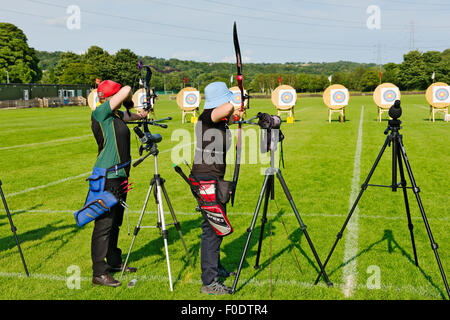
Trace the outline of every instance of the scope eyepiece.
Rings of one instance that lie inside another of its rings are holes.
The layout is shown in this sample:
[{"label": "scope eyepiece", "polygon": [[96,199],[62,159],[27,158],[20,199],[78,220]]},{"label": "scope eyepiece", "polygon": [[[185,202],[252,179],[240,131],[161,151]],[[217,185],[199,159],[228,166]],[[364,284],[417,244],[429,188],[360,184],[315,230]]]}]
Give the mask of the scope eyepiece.
[{"label": "scope eyepiece", "polygon": [[162,141],[162,137],[161,134],[152,134],[149,132],[145,132],[145,133],[140,130],[139,127],[134,127],[134,130],[142,144],[145,144],[158,143]]},{"label": "scope eyepiece", "polygon": [[390,108],[388,114],[389,112],[389,116],[395,120],[399,118],[402,114],[401,103],[400,105],[400,100],[396,100],[392,106]]}]

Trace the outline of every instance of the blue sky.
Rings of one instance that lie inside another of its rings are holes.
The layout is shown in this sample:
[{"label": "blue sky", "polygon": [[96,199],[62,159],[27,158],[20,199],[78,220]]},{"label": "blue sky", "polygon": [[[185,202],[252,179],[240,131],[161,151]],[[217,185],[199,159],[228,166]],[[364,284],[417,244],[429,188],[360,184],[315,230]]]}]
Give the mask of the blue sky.
[{"label": "blue sky", "polygon": [[[244,62],[329,62],[342,60],[371,63],[401,62],[404,54],[412,48],[422,51],[437,50],[441,51],[450,47],[450,2],[445,0],[283,0],[276,1],[262,0],[189,0],[121,0],[0,0],[0,21],[13,23],[20,27],[28,37],[29,45],[38,50],[83,52],[93,45],[97,45],[113,53],[122,48],[129,48],[137,54],[169,59],[173,58],[211,62],[235,62],[232,34],[233,21],[237,22],[239,38]],[[80,9],[79,28],[68,28],[67,22],[73,14],[67,12],[69,5]],[[367,20],[373,21],[373,11],[367,12],[369,6],[378,6],[380,19],[379,29],[368,29]]]}]

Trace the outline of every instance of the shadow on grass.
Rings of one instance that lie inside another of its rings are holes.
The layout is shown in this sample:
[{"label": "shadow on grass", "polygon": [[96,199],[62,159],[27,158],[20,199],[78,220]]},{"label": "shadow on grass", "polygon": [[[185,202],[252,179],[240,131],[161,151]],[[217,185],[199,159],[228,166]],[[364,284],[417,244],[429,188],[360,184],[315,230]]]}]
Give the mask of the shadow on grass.
[{"label": "shadow on grass", "polygon": [[[151,256],[156,256],[159,258],[152,263],[166,265],[166,256],[163,238],[160,234],[159,229],[151,229],[151,231],[141,229],[136,237],[152,237],[153,239],[138,249],[132,248],[130,255],[128,264],[144,259]],[[201,223],[203,219],[199,213],[198,218],[186,221],[180,222],[181,231],[194,267],[198,264],[198,260],[200,248],[200,238],[196,241],[194,245],[190,247],[186,235],[192,231],[201,227]],[[183,255],[183,266],[180,270],[179,275],[173,279],[179,279],[181,275],[190,265],[189,259],[186,254],[179,235],[175,227],[171,225],[167,227],[168,233],[168,239],[169,259],[171,259],[171,253],[174,253],[171,245],[179,242],[181,252]],[[129,248],[130,242],[122,247],[127,249],[122,251],[123,262],[125,261]],[[148,226],[151,222],[144,218],[149,215],[145,213],[141,226]],[[171,217],[170,219],[166,219],[166,224],[173,222]],[[156,221],[156,213],[153,217]]]},{"label": "shadow on grass", "polygon": [[[435,121],[434,122],[446,122],[445,119],[446,118],[435,118]],[[433,122],[433,121],[427,118],[422,119],[422,120],[430,123],[434,123]]]},{"label": "shadow on grass", "polygon": [[[60,220],[58,221],[24,233],[18,234],[18,238],[26,261],[27,261],[27,253],[41,246],[45,246],[60,241],[61,243],[55,248],[43,250],[39,250],[40,256],[38,260],[39,264],[30,269],[30,272],[36,271],[41,267],[46,264],[46,262],[51,261],[72,238],[78,232],[78,228],[72,224],[59,226],[56,226],[65,220]],[[0,251],[7,251],[17,246],[14,239],[13,233],[11,231],[11,235],[0,239]],[[61,231],[62,230],[69,230],[69,232],[63,234],[59,234],[44,241],[40,241],[25,248],[24,249],[23,244],[36,241],[41,240],[50,234]],[[11,256],[16,254],[15,250],[3,257]]]},{"label": "shadow on grass", "polygon": [[[76,231],[74,225],[66,225],[58,227],[56,225],[62,222],[64,220],[60,220],[54,223],[48,224],[45,226],[22,233],[21,233],[14,222],[14,226],[18,229],[16,232],[19,239],[20,244],[32,241],[39,240],[51,233],[61,230],[66,229],[72,229],[72,231]],[[12,231],[11,230],[11,234],[7,236],[0,239],[0,251],[5,251],[10,249],[16,246],[16,245]],[[27,212],[24,209],[23,212]],[[50,241],[49,239],[45,242]]]},{"label": "shadow on grass", "polygon": [[[351,120],[346,118],[345,121],[341,121],[338,119],[331,119],[331,123],[342,123],[351,122]],[[329,122],[327,118],[325,121],[328,122]]]},{"label": "shadow on grass", "polygon": [[[12,211],[11,208],[8,208],[10,212],[11,216],[12,219],[14,224],[14,217],[32,210],[36,210],[38,208],[43,206],[43,204],[42,203],[33,206],[28,209],[24,209],[15,211]],[[5,222],[0,224],[0,228],[1,227],[10,223],[9,222],[3,202],[0,202],[0,213],[1,211],[0,220],[6,219],[5,220]],[[3,213],[4,211],[4,215]]]},{"label": "shadow on grass", "polygon": [[[354,260],[363,255],[370,252],[375,246],[381,243],[386,241],[387,247],[389,253],[393,253],[395,249],[399,250],[403,257],[405,257],[408,262],[416,266],[414,258],[403,249],[400,245],[395,239],[392,230],[384,230],[383,236],[380,240],[376,241],[371,244],[354,256],[348,260],[342,263],[328,274],[330,276],[343,267]],[[445,299],[445,295],[443,291],[439,287],[436,283],[434,283],[430,275],[429,275],[419,266],[417,266],[418,269],[421,273],[426,281],[428,281],[439,293],[443,299]]]},{"label": "shadow on grass", "polygon": [[[259,243],[261,240],[261,251],[266,250],[268,245],[270,249],[270,242],[267,244],[267,237],[271,241],[270,237],[275,236],[278,231],[273,225],[275,221],[280,222],[282,226],[280,233],[284,234],[286,246],[279,250],[271,256],[254,267],[257,271],[250,276],[240,287],[243,287],[254,279],[265,269],[271,266],[271,264],[285,253],[290,252],[292,255],[292,263],[294,268],[298,269],[299,275],[303,275],[303,271],[298,257],[295,252],[296,248],[306,260],[308,264],[314,268],[318,273],[319,269],[315,262],[302,248],[302,238],[304,234],[297,223],[294,223],[295,230],[289,234],[288,228],[282,217],[285,212],[282,208],[272,220],[267,222],[261,234],[262,224],[254,228],[245,257],[242,268],[249,268],[248,260],[257,257]],[[226,260],[230,260],[228,264],[238,265],[244,252],[244,248],[249,234],[248,232],[243,234],[238,238],[224,247],[224,251],[228,252]],[[236,252],[240,252],[239,260],[235,260]],[[272,232],[270,236],[270,228]],[[261,212],[261,219],[263,214]],[[308,243],[305,244],[309,247]]]}]

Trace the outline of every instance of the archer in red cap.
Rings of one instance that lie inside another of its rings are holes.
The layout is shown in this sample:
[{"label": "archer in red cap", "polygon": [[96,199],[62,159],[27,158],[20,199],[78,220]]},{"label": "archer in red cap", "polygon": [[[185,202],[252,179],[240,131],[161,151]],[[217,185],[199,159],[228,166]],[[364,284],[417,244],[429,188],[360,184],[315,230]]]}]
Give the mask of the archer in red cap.
[{"label": "archer in red cap", "polygon": [[[114,194],[116,190],[120,190],[128,180],[131,162],[130,145],[130,131],[125,122],[146,118],[149,112],[143,110],[138,113],[131,113],[128,109],[133,108],[132,95],[132,90],[130,86],[123,86],[111,80],[105,80],[98,85],[97,92],[101,104],[92,112],[91,123],[91,128],[98,146],[97,159],[94,168],[104,168],[106,172],[105,182],[103,191],[108,191]],[[110,272],[116,272],[122,270],[122,262],[121,251],[118,247],[119,233],[123,218],[124,209],[121,205],[117,204],[110,209],[109,214],[103,215],[95,219],[91,242],[91,254],[93,274],[92,284],[114,287],[121,285],[120,281],[114,279]],[[123,104],[127,108],[126,112],[118,111]],[[127,267],[124,271],[135,272],[135,268]],[[126,194],[120,196],[122,201],[126,201]]]},{"label": "archer in red cap", "polygon": [[121,86],[120,84],[110,80],[103,80],[99,85],[97,89],[97,93],[100,99],[101,98],[106,98],[111,96],[115,94],[120,90]]},{"label": "archer in red cap", "polygon": [[132,113],[128,110],[134,107],[134,104],[132,100],[132,90],[130,86],[125,86],[123,87],[118,83],[111,80],[104,80],[98,85],[97,92],[100,104],[104,104],[107,100],[109,103],[109,107],[115,114],[119,114],[118,109],[123,105],[126,107],[127,111],[126,113],[120,114],[120,116],[124,122],[138,120],[147,117],[148,112],[144,110],[140,110],[139,114]]}]

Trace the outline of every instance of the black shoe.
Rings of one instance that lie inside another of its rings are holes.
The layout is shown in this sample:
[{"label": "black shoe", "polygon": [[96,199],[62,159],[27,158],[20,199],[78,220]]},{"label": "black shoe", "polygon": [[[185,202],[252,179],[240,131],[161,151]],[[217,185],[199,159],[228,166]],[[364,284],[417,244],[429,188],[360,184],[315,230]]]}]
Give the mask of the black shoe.
[{"label": "black shoe", "polygon": [[218,277],[225,278],[227,278],[231,276],[235,276],[236,274],[235,272],[231,272],[227,271],[224,267],[220,266],[219,265],[218,272]]},{"label": "black shoe", "polygon": [[[130,266],[126,266],[124,272],[134,273],[137,272],[137,268],[131,267]],[[123,264],[122,263],[120,267],[112,267],[110,270],[110,272],[121,272],[123,268]]]},{"label": "black shoe", "polygon": [[109,274],[104,274],[100,276],[96,277],[93,277],[92,282],[93,286],[100,285],[102,286],[117,287],[121,285],[121,282],[115,279],[108,273]]},{"label": "black shoe", "polygon": [[217,277],[211,284],[207,285],[203,285],[200,291],[202,293],[208,294],[211,295],[218,295],[231,294],[232,290],[231,288],[218,281]]}]

